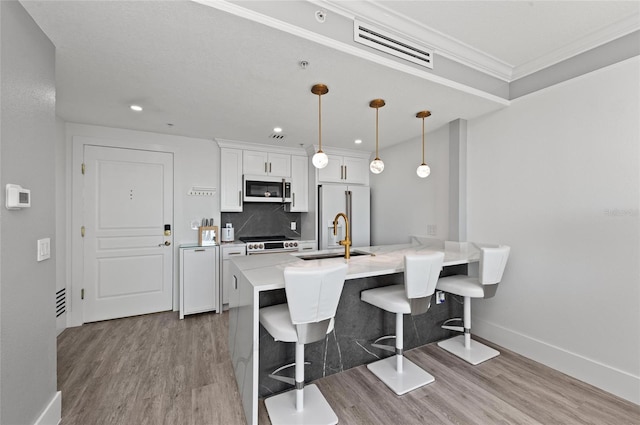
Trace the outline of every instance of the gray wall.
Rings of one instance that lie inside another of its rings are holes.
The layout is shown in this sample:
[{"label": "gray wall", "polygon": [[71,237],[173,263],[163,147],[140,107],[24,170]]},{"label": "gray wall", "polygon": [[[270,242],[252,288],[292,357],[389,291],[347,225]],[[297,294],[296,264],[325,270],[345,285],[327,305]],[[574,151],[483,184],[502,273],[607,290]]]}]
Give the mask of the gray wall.
[{"label": "gray wall", "polygon": [[0,141],[0,182],[2,189],[9,182],[31,189],[33,207],[15,211],[5,210],[3,195],[0,210],[1,239],[0,244],[0,406],[0,424],[33,424],[56,394],[56,340],[54,298],[56,271],[54,249],[50,260],[36,263],[36,240],[48,236],[55,247],[55,204],[54,151],[56,134],[55,115],[55,81],[54,76],[55,48],[17,1],[1,1],[0,5],[1,33],[1,114]]},{"label": "gray wall", "polygon": [[[422,137],[380,150],[380,157],[385,163],[384,172],[378,175],[370,174],[371,196],[371,245],[379,245],[409,242],[412,235],[436,237],[440,239],[448,239],[449,217],[449,126],[442,126],[431,133],[427,117],[425,123],[425,163],[431,167],[431,174],[425,179],[417,177],[416,170],[422,161]],[[421,120],[415,119],[416,128],[421,132]]]},{"label": "gray wall", "polygon": [[640,404],[640,219],[640,128],[638,124],[640,113],[640,56],[513,100],[511,107],[469,122],[468,161],[468,238],[473,241],[503,243],[513,248],[496,297],[472,302],[472,332],[593,385]]}]

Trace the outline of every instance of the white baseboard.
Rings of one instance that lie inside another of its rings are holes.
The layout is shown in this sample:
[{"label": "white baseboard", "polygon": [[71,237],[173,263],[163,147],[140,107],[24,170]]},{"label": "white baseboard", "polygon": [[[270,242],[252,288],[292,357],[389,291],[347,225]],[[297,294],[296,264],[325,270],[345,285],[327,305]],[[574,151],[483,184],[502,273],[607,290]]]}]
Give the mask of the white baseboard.
[{"label": "white baseboard", "polygon": [[501,326],[474,317],[472,333],[478,336],[540,363],[636,404],[640,405],[640,377],[636,376],[544,342]]},{"label": "white baseboard", "polygon": [[58,391],[40,416],[33,425],[58,425],[61,421],[61,393],[62,392]]}]

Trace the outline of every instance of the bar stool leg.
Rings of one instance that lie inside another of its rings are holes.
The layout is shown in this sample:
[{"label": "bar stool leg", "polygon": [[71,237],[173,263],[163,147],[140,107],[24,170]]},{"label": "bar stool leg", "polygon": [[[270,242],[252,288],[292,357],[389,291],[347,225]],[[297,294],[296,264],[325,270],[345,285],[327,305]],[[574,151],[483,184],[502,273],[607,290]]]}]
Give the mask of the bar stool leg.
[{"label": "bar stool leg", "polygon": [[499,351],[485,345],[477,341],[471,339],[471,298],[465,295],[464,300],[464,315],[463,319],[464,335],[460,335],[443,341],[438,342],[438,346],[468,362],[473,365],[476,365],[499,355]]},{"label": "bar stool leg", "polygon": [[265,399],[265,405],[271,421],[272,425],[306,425],[310,424],[327,425],[333,425],[338,423],[338,417],[315,384],[304,386],[304,344],[296,343],[295,354],[295,389]]},{"label": "bar stool leg", "polygon": [[399,374],[403,373],[403,314],[399,313],[396,313],[396,369]]},{"label": "bar stool leg", "polygon": [[467,351],[471,348],[471,298],[465,295],[464,300],[464,314],[463,318],[464,322],[464,346]]},{"label": "bar stool leg", "polygon": [[433,376],[403,356],[403,314],[396,312],[396,333],[395,356],[391,356],[366,365],[368,369],[397,394],[401,395],[430,383],[436,379]]},{"label": "bar stool leg", "polygon": [[302,412],[304,407],[304,344],[296,343],[295,362],[296,399],[296,412]]}]

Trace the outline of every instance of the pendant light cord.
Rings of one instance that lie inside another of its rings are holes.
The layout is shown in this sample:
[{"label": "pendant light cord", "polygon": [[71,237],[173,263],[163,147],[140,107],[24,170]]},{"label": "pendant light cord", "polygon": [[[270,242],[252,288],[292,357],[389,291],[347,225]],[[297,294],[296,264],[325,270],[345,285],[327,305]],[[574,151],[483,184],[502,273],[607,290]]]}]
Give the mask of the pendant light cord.
[{"label": "pendant light cord", "polygon": [[425,164],[425,139],[424,120],[424,116],[422,119],[422,164]]},{"label": "pendant light cord", "polygon": [[380,108],[376,107],[376,155],[375,160],[379,160],[378,151],[378,115],[379,109]]},{"label": "pendant light cord", "polygon": [[318,94],[318,100],[319,104],[318,113],[319,118],[318,120],[319,128],[318,132],[319,136],[319,152],[322,152],[322,132],[321,127],[322,129],[321,122],[321,109],[322,111],[321,104],[321,94]]}]

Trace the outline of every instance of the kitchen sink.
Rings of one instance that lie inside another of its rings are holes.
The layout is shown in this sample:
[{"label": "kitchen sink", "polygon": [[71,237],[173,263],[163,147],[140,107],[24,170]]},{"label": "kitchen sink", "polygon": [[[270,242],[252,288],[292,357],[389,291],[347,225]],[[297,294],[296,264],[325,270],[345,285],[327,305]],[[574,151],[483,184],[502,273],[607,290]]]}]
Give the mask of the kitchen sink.
[{"label": "kitchen sink", "polygon": [[[303,260],[316,260],[321,259],[340,258],[344,258],[344,252],[330,252],[328,253],[314,253],[302,255],[295,255],[299,258]],[[366,252],[356,251],[351,251],[349,256],[353,257],[367,255],[374,255]]]}]

